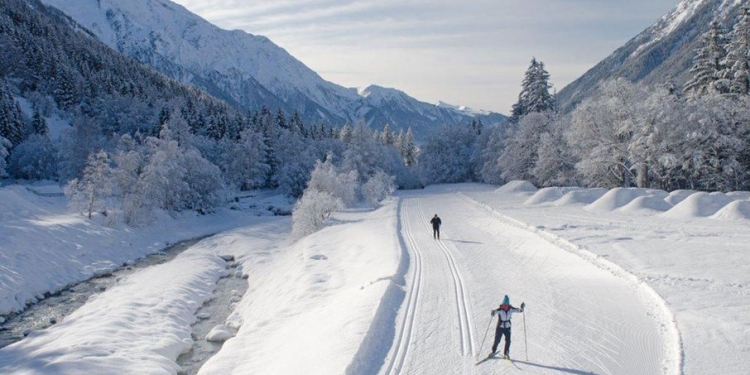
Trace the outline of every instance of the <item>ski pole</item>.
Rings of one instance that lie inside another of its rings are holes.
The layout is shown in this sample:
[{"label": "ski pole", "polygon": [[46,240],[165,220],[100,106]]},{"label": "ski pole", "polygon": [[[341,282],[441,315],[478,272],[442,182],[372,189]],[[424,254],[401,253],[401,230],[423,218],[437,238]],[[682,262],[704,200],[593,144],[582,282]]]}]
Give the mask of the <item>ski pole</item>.
[{"label": "ski pole", "polygon": [[526,361],[528,362],[528,350],[527,337],[527,333],[525,321],[525,312],[522,312],[522,318],[524,330],[524,334],[525,348]]},{"label": "ski pole", "polygon": [[485,341],[486,337],[490,327],[493,320],[493,318],[492,316],[489,322],[483,338],[482,343],[481,343],[479,352],[477,354],[481,353],[482,351],[483,345]]}]

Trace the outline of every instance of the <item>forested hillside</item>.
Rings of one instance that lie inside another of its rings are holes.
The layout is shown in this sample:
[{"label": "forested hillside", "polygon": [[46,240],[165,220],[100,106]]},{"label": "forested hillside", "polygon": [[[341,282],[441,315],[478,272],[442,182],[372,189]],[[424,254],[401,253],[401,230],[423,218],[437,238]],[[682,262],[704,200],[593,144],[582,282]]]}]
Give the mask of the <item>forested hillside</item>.
[{"label": "forested hillside", "polygon": [[[409,153],[414,154],[414,140],[410,132],[393,133],[389,130],[375,134],[363,124],[347,125],[343,131],[319,124],[304,124],[297,113],[289,114],[263,106],[260,111],[244,114],[203,92],[170,79],[112,50],[80,29],[63,14],[36,1],[8,0],[0,3],[0,45],[3,50],[0,77],[0,176],[27,179],[55,179],[68,184],[68,194],[74,206],[89,217],[99,213],[121,217],[129,224],[146,222],[152,209],[179,211],[187,209],[210,210],[224,201],[227,192],[257,188],[279,188],[290,195],[300,196],[316,163],[330,157],[358,172],[354,180],[364,182],[380,170],[399,176],[398,183],[412,184],[406,165]],[[54,140],[47,124],[51,118],[61,128]]]}]

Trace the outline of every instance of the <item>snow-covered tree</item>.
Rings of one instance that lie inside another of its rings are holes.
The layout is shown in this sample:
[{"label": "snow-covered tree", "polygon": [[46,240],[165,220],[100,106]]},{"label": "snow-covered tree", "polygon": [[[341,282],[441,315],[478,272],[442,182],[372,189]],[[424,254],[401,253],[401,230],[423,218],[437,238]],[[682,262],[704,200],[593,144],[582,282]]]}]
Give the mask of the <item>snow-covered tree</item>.
[{"label": "snow-covered tree", "polygon": [[551,113],[533,112],[524,117],[508,131],[503,152],[499,157],[499,164],[502,170],[502,178],[507,181],[510,180],[529,180],[535,183],[534,176],[532,172],[538,159],[538,155],[540,140],[542,135],[550,132],[552,122],[554,121],[554,114]]},{"label": "snow-covered tree", "polygon": [[57,156],[58,150],[49,138],[48,134],[33,134],[15,148],[9,159],[9,171],[12,176],[16,178],[32,180],[55,179],[57,171]]},{"label": "snow-covered tree", "polygon": [[649,94],[646,89],[622,79],[604,82],[600,86],[597,95],[583,101],[572,114],[571,130],[566,137],[580,159],[576,167],[584,179],[586,186],[609,187],[631,187],[634,181],[633,161],[629,157],[628,149],[641,114],[642,106]]},{"label": "snow-covered tree", "polygon": [[472,163],[476,138],[476,134],[469,127],[458,125],[449,125],[441,128],[427,140],[420,153],[419,159],[420,178],[424,184],[439,183],[446,183],[465,182],[474,180],[473,172],[475,168]]},{"label": "snow-covered tree", "polygon": [[396,144],[396,137],[391,129],[390,125],[386,124],[381,134],[380,135],[380,139],[383,144],[389,146],[395,146]]},{"label": "snow-covered tree", "polygon": [[408,128],[407,132],[400,131],[396,141],[396,146],[400,153],[403,159],[406,166],[411,167],[415,165],[417,161],[417,157],[418,151],[411,128]]},{"label": "snow-covered tree", "polygon": [[395,178],[382,171],[377,171],[373,176],[369,178],[362,187],[362,195],[365,201],[372,206],[375,207],[384,199],[388,197],[395,189]]},{"label": "snow-covered tree", "polygon": [[543,62],[533,58],[530,65],[525,74],[522,84],[522,90],[519,95],[518,100],[513,106],[510,121],[512,123],[516,123],[529,113],[542,113],[554,110],[556,105],[553,95],[550,94],[549,90],[552,86],[549,82],[550,75],[546,70]]},{"label": "snow-covered tree", "polygon": [[500,184],[504,181],[502,177],[502,168],[500,162],[500,155],[502,155],[505,147],[506,134],[508,129],[504,125],[490,128],[482,133],[477,139],[476,149],[473,158],[475,161],[475,173],[480,181],[492,184]]},{"label": "snow-covered tree", "polygon": [[339,137],[340,141],[347,143],[351,142],[352,138],[352,130],[351,126],[347,123],[345,123],[340,132]]},{"label": "snow-covered tree", "polygon": [[0,86],[0,135],[9,141],[15,146],[21,143],[26,138],[25,124],[21,110],[8,89],[4,84]]},{"label": "snow-covered tree", "polygon": [[100,126],[98,122],[92,119],[84,117],[77,117],[72,122],[72,129],[68,129],[62,132],[61,141],[58,158],[59,162],[59,166],[58,175],[62,181],[67,181],[74,178],[79,178],[87,162],[89,154],[97,150],[102,148],[104,144]]},{"label": "snow-covered tree", "polygon": [[9,150],[12,145],[6,138],[0,136],[0,178],[4,178],[8,176],[7,171],[7,160],[6,160],[9,155]]},{"label": "snow-covered tree", "polygon": [[39,110],[35,110],[32,120],[31,126],[34,134],[44,135],[48,135],[48,127],[46,121]]},{"label": "snow-covered tree", "polygon": [[547,187],[554,186],[577,186],[575,167],[575,157],[564,136],[564,131],[567,127],[567,123],[560,119],[555,119],[549,123],[548,131],[540,134],[537,150],[537,159],[531,172],[534,181],[537,186]]},{"label": "snow-covered tree", "polygon": [[266,152],[265,149],[266,145],[263,141],[263,135],[253,129],[249,128],[241,132],[239,141],[234,144],[225,163],[225,170],[226,180],[242,190],[247,190],[261,187],[269,170],[269,166],[263,163],[263,158]]},{"label": "snow-covered tree", "polygon": [[65,192],[71,206],[91,219],[94,212],[99,211],[106,214],[107,199],[109,199],[112,193],[112,171],[109,158],[106,152],[100,150],[95,154],[91,154],[85,168],[81,179],[73,179],[67,185]]},{"label": "snow-covered tree", "polygon": [[717,85],[717,81],[721,80],[724,67],[723,62],[726,57],[726,46],[727,40],[725,32],[721,26],[717,21],[713,21],[709,30],[701,36],[699,47],[696,50],[696,54],[693,60],[693,65],[690,71],[690,80],[685,83],[683,90],[688,96],[702,96],[717,90],[722,91],[723,89]]},{"label": "snow-covered tree", "polygon": [[745,5],[738,21],[734,26],[730,34],[730,41],[726,48],[726,56],[722,63],[725,67],[722,78],[726,80],[726,84],[729,92],[733,94],[747,95],[750,91],[750,9]]}]

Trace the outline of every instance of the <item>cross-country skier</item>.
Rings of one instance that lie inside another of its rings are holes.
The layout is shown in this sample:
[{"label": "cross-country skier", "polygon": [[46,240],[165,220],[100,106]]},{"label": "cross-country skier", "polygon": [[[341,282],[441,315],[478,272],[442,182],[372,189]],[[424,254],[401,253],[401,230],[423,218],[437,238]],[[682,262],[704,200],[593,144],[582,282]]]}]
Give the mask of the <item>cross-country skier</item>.
[{"label": "cross-country skier", "polygon": [[490,356],[495,356],[498,346],[503,336],[505,336],[504,359],[510,359],[509,352],[511,341],[511,315],[515,312],[523,312],[526,303],[521,302],[520,309],[510,305],[509,296],[505,295],[502,303],[499,308],[491,311],[493,317],[496,313],[499,317],[494,342]]},{"label": "cross-country skier", "polygon": [[433,236],[436,240],[440,238],[440,233],[439,228],[442,223],[441,224],[441,219],[439,218],[437,214],[436,213],[432,219],[431,219],[430,223],[432,224],[433,232]]}]

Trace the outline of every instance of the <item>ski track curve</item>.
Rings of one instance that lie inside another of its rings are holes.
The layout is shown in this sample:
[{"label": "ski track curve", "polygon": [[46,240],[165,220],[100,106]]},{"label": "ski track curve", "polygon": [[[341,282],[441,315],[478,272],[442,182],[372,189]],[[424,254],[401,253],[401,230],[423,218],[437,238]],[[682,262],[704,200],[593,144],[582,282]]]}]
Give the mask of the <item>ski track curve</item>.
[{"label": "ski track curve", "polygon": [[[403,237],[400,242],[408,245],[406,250],[410,252],[413,259],[414,269],[411,276],[411,285],[409,289],[406,306],[400,331],[397,335],[392,355],[385,373],[387,375],[395,375],[400,374],[407,357],[412,334],[415,328],[416,314],[420,291],[422,287],[422,256],[421,251],[416,244],[410,225],[401,225],[402,231],[399,231],[398,235]],[[402,204],[399,204],[398,219],[401,223],[408,223],[408,212],[404,210]],[[399,202],[403,204],[403,199]]]},{"label": "ski track curve", "polygon": [[[476,354],[474,349],[473,336],[473,332],[469,310],[469,304],[466,284],[456,261],[447,245],[441,240],[435,241],[443,253],[450,269],[455,297],[459,331],[461,338],[461,355],[464,356],[468,355],[473,356]],[[421,219],[426,223],[429,222],[420,201],[418,207]],[[448,237],[441,233],[442,238],[448,239]]]}]

